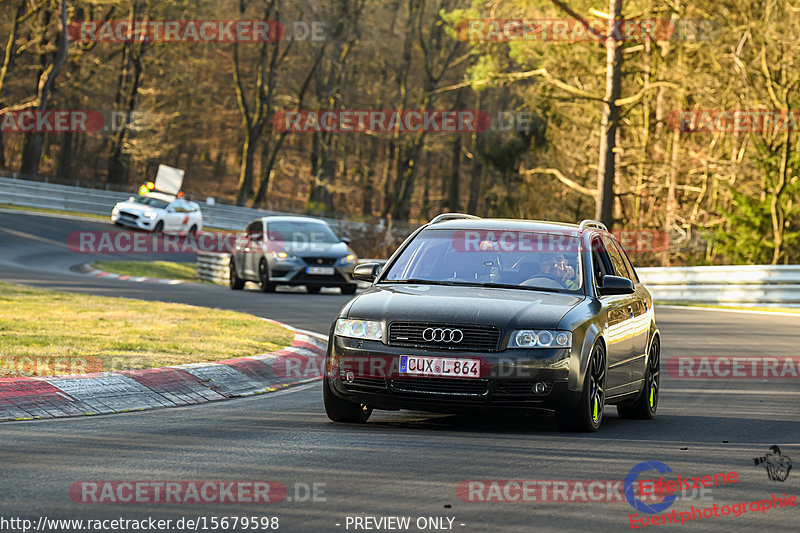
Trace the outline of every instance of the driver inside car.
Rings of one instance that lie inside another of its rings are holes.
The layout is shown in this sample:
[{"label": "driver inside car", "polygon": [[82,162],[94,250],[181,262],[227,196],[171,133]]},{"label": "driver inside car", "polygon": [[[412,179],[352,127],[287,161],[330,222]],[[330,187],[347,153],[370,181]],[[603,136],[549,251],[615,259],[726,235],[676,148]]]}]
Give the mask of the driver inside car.
[{"label": "driver inside car", "polygon": [[575,269],[571,266],[563,254],[558,254],[552,255],[548,254],[545,259],[540,265],[541,272],[546,275],[560,280],[568,289],[573,290],[579,289],[576,277]]}]

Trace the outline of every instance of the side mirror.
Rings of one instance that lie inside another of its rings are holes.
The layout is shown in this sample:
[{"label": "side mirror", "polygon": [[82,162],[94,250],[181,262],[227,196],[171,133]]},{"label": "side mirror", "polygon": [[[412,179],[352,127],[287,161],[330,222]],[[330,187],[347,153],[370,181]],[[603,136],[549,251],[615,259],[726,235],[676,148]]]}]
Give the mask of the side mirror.
[{"label": "side mirror", "polygon": [[347,245],[349,245],[351,241],[349,238],[342,238],[341,241]]},{"label": "side mirror", "polygon": [[352,275],[354,279],[371,283],[375,280],[381,267],[380,263],[364,263],[355,266]]},{"label": "side mirror", "polygon": [[602,285],[598,288],[600,295],[604,296],[609,295],[618,295],[631,294],[635,292],[634,285],[632,281],[626,278],[617,276],[608,275],[602,278]]}]

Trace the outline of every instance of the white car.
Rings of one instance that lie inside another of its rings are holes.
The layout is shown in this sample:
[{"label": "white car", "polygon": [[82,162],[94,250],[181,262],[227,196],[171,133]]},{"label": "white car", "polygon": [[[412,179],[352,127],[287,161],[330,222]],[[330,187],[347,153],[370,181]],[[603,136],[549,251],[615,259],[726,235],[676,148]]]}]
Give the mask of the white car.
[{"label": "white car", "polygon": [[116,204],[112,211],[111,220],[118,225],[122,225],[155,232],[187,232],[194,233],[202,230],[203,224],[203,217],[198,204],[166,194],[157,192],[151,192],[143,196],[130,197],[127,201]]}]

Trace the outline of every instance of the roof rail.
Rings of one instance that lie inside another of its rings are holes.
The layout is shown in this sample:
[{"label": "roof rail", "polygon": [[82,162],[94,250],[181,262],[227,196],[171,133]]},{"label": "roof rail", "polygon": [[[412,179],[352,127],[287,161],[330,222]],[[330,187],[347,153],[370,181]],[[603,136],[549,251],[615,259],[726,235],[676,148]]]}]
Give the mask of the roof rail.
[{"label": "roof rail", "polygon": [[581,222],[579,227],[580,231],[582,231],[587,228],[594,228],[599,229],[604,231],[608,231],[606,225],[601,222],[595,220],[587,219]]},{"label": "roof rail", "polygon": [[464,219],[473,219],[477,220],[481,218],[470,214],[469,214],[455,213],[443,213],[433,218],[428,224],[434,224],[445,221],[449,220]]}]

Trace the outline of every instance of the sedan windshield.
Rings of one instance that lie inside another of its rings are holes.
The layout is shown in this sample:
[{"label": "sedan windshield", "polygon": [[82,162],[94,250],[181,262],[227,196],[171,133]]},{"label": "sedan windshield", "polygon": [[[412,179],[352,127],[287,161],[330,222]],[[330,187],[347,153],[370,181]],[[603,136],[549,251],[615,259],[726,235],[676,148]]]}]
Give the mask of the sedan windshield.
[{"label": "sedan windshield", "polygon": [[493,230],[444,230],[428,229],[420,233],[393,264],[382,281],[390,283],[409,283],[500,287],[569,292],[580,292],[582,284],[582,276],[579,239],[573,235],[552,233]]},{"label": "sedan windshield", "polygon": [[134,199],[134,202],[140,204],[147,205],[154,208],[165,209],[168,205],[168,203],[162,200],[150,197],[144,196],[139,196]]},{"label": "sedan windshield", "polygon": [[332,244],[340,241],[327,224],[315,222],[269,222],[267,229],[269,240],[275,241],[305,243],[313,243]]}]

